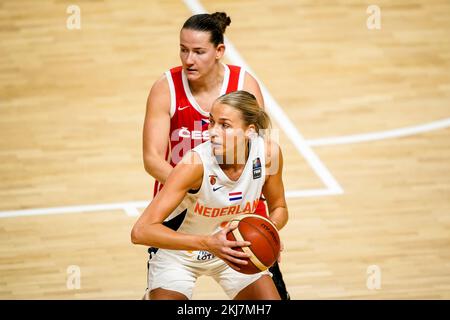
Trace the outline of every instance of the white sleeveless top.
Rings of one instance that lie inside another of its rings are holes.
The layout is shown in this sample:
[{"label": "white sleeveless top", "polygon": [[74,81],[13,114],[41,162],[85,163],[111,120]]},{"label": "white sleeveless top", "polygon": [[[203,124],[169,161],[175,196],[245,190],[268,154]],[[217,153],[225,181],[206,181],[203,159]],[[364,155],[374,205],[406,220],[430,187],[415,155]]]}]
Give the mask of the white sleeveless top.
[{"label": "white sleeveless top", "polygon": [[231,220],[235,216],[254,212],[258,204],[261,194],[265,179],[265,143],[262,137],[258,136],[250,140],[250,149],[248,158],[241,175],[237,181],[230,180],[222,170],[219,165],[215,156],[213,155],[210,141],[203,143],[192,149],[200,156],[204,170],[202,182],[200,189],[194,194],[187,194],[186,198],[190,200],[187,206],[187,212],[184,220],[178,231],[190,234],[212,234],[222,222]]}]

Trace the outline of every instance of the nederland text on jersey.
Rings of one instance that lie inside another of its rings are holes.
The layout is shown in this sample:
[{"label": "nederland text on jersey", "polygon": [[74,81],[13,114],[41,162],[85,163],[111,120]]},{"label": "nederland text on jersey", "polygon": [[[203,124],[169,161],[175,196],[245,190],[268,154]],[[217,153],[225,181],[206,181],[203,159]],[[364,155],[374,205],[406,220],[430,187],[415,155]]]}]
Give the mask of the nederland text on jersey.
[{"label": "nederland text on jersey", "polygon": [[255,212],[259,202],[259,199],[252,201],[248,201],[243,205],[237,205],[225,207],[217,208],[208,207],[200,204],[197,202],[195,206],[194,213],[208,217],[214,218],[216,217],[228,215],[233,215],[251,213]]}]

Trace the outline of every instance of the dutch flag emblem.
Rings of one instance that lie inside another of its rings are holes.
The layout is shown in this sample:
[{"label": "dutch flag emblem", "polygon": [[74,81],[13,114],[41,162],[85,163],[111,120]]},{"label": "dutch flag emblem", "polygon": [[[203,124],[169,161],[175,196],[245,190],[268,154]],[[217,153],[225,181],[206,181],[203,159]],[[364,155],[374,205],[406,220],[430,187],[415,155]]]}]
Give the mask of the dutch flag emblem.
[{"label": "dutch flag emblem", "polygon": [[229,201],[234,201],[243,199],[242,198],[242,192],[232,192],[230,193],[229,194]]}]

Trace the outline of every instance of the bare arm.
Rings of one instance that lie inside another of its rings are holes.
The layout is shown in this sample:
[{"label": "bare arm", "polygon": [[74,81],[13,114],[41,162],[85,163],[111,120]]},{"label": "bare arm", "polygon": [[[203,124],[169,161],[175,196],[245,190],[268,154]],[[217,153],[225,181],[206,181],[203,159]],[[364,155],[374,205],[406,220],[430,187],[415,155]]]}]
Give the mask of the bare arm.
[{"label": "bare arm", "polygon": [[265,109],[263,96],[259,85],[256,79],[251,75],[247,72],[246,72],[244,80],[243,90],[244,90],[253,94],[257,100],[262,109]]},{"label": "bare arm", "polygon": [[218,233],[211,235],[193,235],[175,231],[161,224],[181,202],[186,194],[191,189],[197,189],[201,187],[203,175],[203,167],[201,161],[197,153],[190,151],[183,159],[173,170],[169,176],[164,187],[156,196],[142,214],[134,226],[131,233],[131,239],[133,243],[161,248],[177,250],[207,250],[225,261],[234,269],[239,270],[238,264],[247,264],[247,261],[238,258],[249,258],[248,254],[231,249],[240,246],[247,246],[251,243],[244,241],[230,241],[226,239],[226,234],[233,229],[228,226]]},{"label": "bare arm", "polygon": [[169,162],[165,158],[168,147],[170,127],[170,95],[169,86],[166,77],[164,76],[155,82],[148,96],[146,110],[143,133],[143,157],[145,170],[158,181],[165,183],[168,176],[173,169]]},{"label": "bare arm", "polygon": [[263,188],[263,194],[267,201],[270,219],[274,223],[278,230],[281,230],[286,224],[288,220],[288,212],[286,203],[282,178],[283,159],[280,147],[272,141],[267,148],[269,149],[267,159],[268,165],[272,168],[268,172],[268,177]]},{"label": "bare arm", "polygon": [[184,197],[189,190],[198,188],[201,184],[203,173],[203,168],[201,162],[194,163],[187,161],[193,157],[199,157],[194,152],[190,152],[186,156],[173,170],[169,176],[164,187],[151,202],[139,218],[133,227],[131,236],[133,244],[139,244],[161,248],[183,250],[205,250],[205,237],[185,234],[177,232],[161,224],[182,201]]}]

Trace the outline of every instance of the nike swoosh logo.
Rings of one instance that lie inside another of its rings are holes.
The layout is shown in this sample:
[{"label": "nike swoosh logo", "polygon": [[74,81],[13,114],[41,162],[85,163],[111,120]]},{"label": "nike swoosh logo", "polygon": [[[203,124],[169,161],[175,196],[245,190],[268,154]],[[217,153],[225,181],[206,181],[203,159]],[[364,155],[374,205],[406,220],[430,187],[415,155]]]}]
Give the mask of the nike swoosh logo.
[{"label": "nike swoosh logo", "polygon": [[189,108],[189,106],[185,106],[183,107],[179,106],[178,109],[180,111],[185,110],[183,109]]},{"label": "nike swoosh logo", "polygon": [[224,187],[225,186],[220,186],[216,188],[213,187],[213,190],[214,192]]}]

